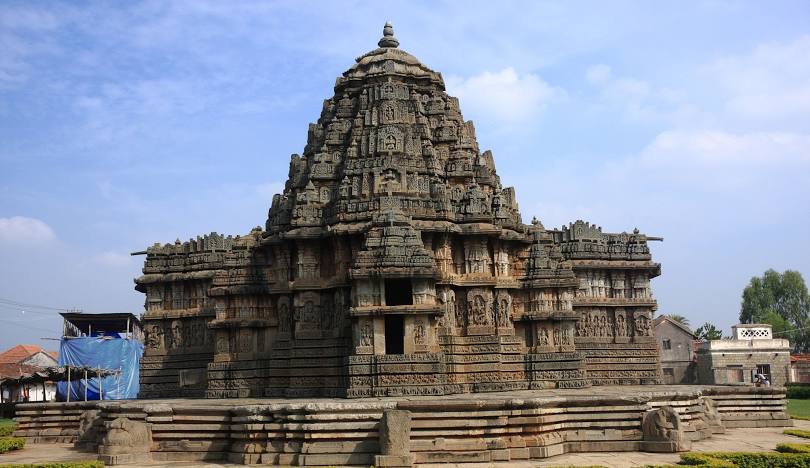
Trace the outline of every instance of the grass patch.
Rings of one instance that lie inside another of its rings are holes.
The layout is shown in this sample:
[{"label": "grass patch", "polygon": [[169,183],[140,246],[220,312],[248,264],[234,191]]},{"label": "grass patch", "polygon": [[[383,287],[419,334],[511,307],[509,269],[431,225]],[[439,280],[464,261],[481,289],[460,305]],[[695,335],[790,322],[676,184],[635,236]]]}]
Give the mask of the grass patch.
[{"label": "grass patch", "polygon": [[789,399],[787,403],[787,411],[791,418],[797,419],[810,420],[810,400],[802,399]]},{"label": "grass patch", "polygon": [[787,429],[783,431],[783,434],[796,436],[801,438],[810,439],[810,431],[799,429]]},{"label": "grass patch", "polygon": [[686,465],[716,468],[810,468],[810,453],[785,453],[763,452],[709,452],[705,453],[686,453],[681,455],[680,465]]},{"label": "grass patch", "polygon": [[777,445],[776,450],[777,452],[786,453],[810,453],[810,444],[792,443],[781,443]]},{"label": "grass patch", "polygon": [[0,419],[0,437],[4,437],[11,436],[16,428],[16,422],[11,419]]}]

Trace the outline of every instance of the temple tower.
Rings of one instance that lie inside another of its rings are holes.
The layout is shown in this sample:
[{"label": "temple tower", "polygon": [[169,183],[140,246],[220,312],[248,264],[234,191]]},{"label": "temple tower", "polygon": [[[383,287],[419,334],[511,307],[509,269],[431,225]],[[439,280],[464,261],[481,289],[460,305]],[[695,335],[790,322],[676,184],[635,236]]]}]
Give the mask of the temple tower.
[{"label": "temple tower", "polygon": [[[390,23],[386,24],[377,48],[363,55],[336,81],[333,97],[325,101],[318,122],[310,125],[304,153],[292,156],[284,192],[274,196],[265,226],[229,242],[215,262],[196,274],[204,290],[205,311],[168,314],[163,308],[148,308],[145,319],[165,335],[167,317],[204,318],[211,361],[207,366],[205,390],[210,397],[285,396],[364,396],[450,393],[585,386],[595,383],[651,383],[659,380],[660,370],[649,323],[656,305],[649,292],[649,279],[660,274],[660,266],[651,261],[644,234],[608,234],[580,220],[561,230],[546,230],[538,220],[523,225],[513,187],[502,187],[491,151],[480,152],[473,123],[464,120],[457,99],[446,94],[442,76],[400,48]],[[199,249],[179,244],[151,247],[138,289],[147,293],[147,304],[158,303],[154,295],[197,271],[191,258]],[[154,349],[149,363],[170,362],[172,356]],[[171,254],[178,257],[171,262],[158,262]]]}]

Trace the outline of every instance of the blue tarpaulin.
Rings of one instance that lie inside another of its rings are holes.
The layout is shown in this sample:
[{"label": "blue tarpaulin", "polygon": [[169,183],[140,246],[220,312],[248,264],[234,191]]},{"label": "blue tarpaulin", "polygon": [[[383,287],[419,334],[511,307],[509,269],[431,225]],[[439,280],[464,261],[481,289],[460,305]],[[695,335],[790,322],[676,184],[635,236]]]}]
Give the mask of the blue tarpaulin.
[{"label": "blue tarpaulin", "polygon": [[[96,337],[67,338],[61,341],[58,363],[61,366],[67,365],[72,366],[98,368],[117,371],[116,375],[112,375],[102,378],[101,386],[104,400],[137,398],[139,390],[139,367],[144,348],[142,343],[133,339],[108,338]],[[70,390],[70,401],[76,401],[84,400],[85,390],[84,375],[71,375]],[[87,384],[87,400],[99,400],[99,378],[89,378]],[[57,392],[60,400],[66,400],[68,382],[57,382]]]}]

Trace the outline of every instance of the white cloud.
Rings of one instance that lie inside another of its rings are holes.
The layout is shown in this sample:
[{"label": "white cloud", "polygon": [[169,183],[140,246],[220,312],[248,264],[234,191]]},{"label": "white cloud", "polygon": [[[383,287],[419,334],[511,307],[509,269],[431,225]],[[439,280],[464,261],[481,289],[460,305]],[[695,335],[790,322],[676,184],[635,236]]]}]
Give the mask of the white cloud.
[{"label": "white cloud", "polygon": [[8,218],[0,218],[0,241],[17,244],[30,244],[54,241],[56,236],[52,228],[44,222],[38,219],[20,216],[16,216]]},{"label": "white cloud", "polygon": [[670,122],[683,121],[694,121],[695,107],[687,103],[682,92],[668,88],[655,86],[646,80],[633,77],[617,76],[609,66],[604,64],[599,64],[588,67],[585,74],[585,80],[595,88],[598,93],[597,106],[605,106],[618,109],[620,114],[627,120],[644,124],[654,123],[658,121]]},{"label": "white cloud", "polygon": [[642,152],[641,159],[643,163],[655,166],[683,167],[714,167],[732,171],[737,169],[754,170],[758,167],[781,167],[785,168],[810,165],[810,136],[802,134],[783,132],[766,132],[734,133],[716,130],[673,130],[660,133]]},{"label": "white cloud", "polygon": [[111,251],[107,251],[93,257],[94,261],[102,265],[116,268],[129,266],[132,262],[132,258],[129,254]]},{"label": "white cloud", "polygon": [[750,117],[768,118],[810,113],[810,35],[804,35],[791,42],[760,44],[747,54],[725,57],[711,63],[703,69],[703,77],[720,88],[724,93],[727,109],[731,114],[740,114]]},{"label": "white cloud", "polygon": [[459,98],[464,110],[469,110],[471,114],[486,116],[490,120],[496,120],[509,123],[524,120],[540,112],[553,100],[565,96],[564,91],[549,84],[538,75],[530,73],[520,75],[510,67],[494,73],[487,71],[469,78],[451,77],[447,79],[448,93]]}]

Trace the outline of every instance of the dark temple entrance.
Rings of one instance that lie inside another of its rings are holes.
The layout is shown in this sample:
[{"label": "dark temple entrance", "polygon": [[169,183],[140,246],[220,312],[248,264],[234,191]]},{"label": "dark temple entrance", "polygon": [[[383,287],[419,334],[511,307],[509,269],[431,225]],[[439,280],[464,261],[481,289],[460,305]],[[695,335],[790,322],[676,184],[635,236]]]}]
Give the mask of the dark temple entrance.
[{"label": "dark temple entrance", "polygon": [[403,316],[399,315],[385,316],[385,354],[404,354],[404,333]]}]

